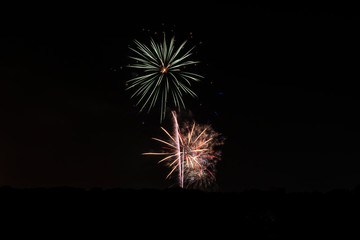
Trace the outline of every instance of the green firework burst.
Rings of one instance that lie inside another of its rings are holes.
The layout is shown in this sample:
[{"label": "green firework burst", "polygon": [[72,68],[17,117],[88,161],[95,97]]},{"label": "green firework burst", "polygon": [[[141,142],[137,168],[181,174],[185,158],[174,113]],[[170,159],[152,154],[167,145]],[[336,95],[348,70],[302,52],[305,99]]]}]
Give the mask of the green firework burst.
[{"label": "green firework burst", "polygon": [[192,81],[198,82],[203,76],[188,71],[184,71],[184,68],[189,65],[193,65],[199,63],[199,61],[193,61],[188,59],[192,54],[193,47],[186,52],[182,52],[187,41],[184,41],[179,47],[175,47],[175,38],[173,37],[168,44],[164,35],[163,42],[157,43],[151,38],[149,47],[135,39],[136,48],[130,47],[130,50],[137,55],[129,57],[137,62],[128,66],[140,71],[139,75],[127,81],[128,86],[126,90],[135,89],[130,98],[138,98],[136,105],[141,107],[140,112],[147,108],[149,113],[159,99],[161,105],[160,122],[164,119],[168,100],[172,100],[175,106],[179,108],[181,107],[186,108],[182,97],[186,94],[196,98],[198,96],[190,89]]}]

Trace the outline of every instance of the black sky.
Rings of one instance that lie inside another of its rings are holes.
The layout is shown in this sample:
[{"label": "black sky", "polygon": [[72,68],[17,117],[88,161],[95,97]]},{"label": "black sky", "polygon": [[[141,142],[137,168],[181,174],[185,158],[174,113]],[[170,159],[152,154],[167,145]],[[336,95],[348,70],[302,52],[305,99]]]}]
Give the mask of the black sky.
[{"label": "black sky", "polygon": [[[199,96],[198,100],[186,99],[190,111],[197,121],[210,123],[227,138],[223,151],[223,160],[218,166],[217,182],[221,191],[237,191],[252,188],[284,188],[290,191],[325,191],[337,188],[352,188],[360,183],[359,168],[359,122],[358,109],[360,98],[358,93],[359,19],[350,6],[275,6],[258,4],[252,5],[205,5],[197,7],[184,5],[180,6],[145,7],[124,5],[80,8],[54,7],[46,11],[22,12],[6,17],[2,24],[8,31],[2,30],[0,52],[0,88],[1,116],[0,125],[0,184],[17,187],[68,186],[80,187],[167,188],[173,183],[164,179],[168,171],[155,160],[140,154],[157,147],[150,138],[161,135],[157,112],[147,115],[138,114],[123,85],[131,74],[124,67],[128,62],[128,46],[135,38],[144,39],[163,28],[174,29],[176,37],[183,40],[192,35],[190,43],[197,44],[195,58],[202,60],[198,70],[206,77],[203,83],[196,85],[195,89]],[[170,126],[165,120],[164,126]]]}]

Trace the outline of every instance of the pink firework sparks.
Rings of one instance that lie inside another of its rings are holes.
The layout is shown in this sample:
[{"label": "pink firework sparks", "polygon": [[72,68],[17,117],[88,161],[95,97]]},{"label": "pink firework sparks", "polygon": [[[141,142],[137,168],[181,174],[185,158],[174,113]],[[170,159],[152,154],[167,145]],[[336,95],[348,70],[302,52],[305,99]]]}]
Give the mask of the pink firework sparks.
[{"label": "pink firework sparks", "polygon": [[201,125],[194,123],[190,124],[186,123],[180,129],[176,117],[176,113],[173,112],[174,124],[174,134],[172,135],[162,127],[161,128],[169,138],[167,141],[162,139],[154,138],[153,139],[163,144],[163,152],[153,152],[143,153],[143,155],[160,155],[164,156],[158,163],[165,163],[170,169],[170,171],[166,178],[172,177],[176,171],[178,174],[178,178],[179,186],[189,188],[205,189],[215,182],[215,165],[220,160],[221,152],[216,147],[223,144],[223,137],[212,129],[210,125]]}]

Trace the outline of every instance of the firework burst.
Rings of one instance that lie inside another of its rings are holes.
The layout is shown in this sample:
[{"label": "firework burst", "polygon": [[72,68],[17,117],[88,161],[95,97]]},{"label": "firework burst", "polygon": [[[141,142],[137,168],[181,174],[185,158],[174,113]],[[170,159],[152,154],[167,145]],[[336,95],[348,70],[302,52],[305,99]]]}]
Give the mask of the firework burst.
[{"label": "firework burst", "polygon": [[216,150],[216,147],[223,144],[223,141],[221,135],[215,131],[208,125],[201,125],[194,123],[190,124],[186,122],[182,128],[178,126],[175,113],[173,112],[175,127],[174,134],[172,135],[162,127],[161,128],[169,138],[168,141],[156,138],[153,139],[163,144],[163,152],[155,152],[143,153],[143,155],[160,155],[164,156],[158,163],[165,163],[170,169],[170,171],[166,178],[168,178],[177,174],[180,187],[200,189],[204,190],[211,186],[215,179],[215,165],[220,159],[221,154],[220,150]]},{"label": "firework burst", "polygon": [[186,94],[192,97],[197,97],[194,91],[190,89],[192,81],[198,82],[203,76],[184,70],[187,66],[199,63],[198,61],[188,60],[192,53],[193,47],[185,52],[182,51],[187,41],[185,41],[179,46],[175,48],[175,40],[174,36],[168,43],[164,34],[163,42],[157,43],[151,38],[149,46],[138,41],[134,40],[136,47],[130,49],[136,56],[129,57],[137,62],[128,66],[130,67],[139,70],[139,75],[127,81],[127,90],[134,89],[134,92],[130,98],[139,98],[135,106],[141,106],[139,111],[143,111],[146,107],[150,111],[159,99],[161,105],[160,122],[165,118],[166,108],[169,98],[177,108],[181,107],[186,108],[182,97]]}]

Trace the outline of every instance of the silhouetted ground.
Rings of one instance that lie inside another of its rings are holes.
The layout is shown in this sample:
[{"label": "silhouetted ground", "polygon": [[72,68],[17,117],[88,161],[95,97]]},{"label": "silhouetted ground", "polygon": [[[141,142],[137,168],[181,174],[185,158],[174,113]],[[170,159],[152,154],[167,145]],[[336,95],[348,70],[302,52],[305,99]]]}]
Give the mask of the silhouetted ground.
[{"label": "silhouetted ground", "polygon": [[[214,237],[216,233],[223,238],[258,239],[297,239],[337,236],[341,238],[345,235],[354,236],[358,228],[359,218],[360,187],[350,191],[340,189],[324,193],[317,192],[287,193],[281,190],[271,191],[252,190],[235,193],[211,192],[213,193],[175,189],[158,190],[150,189],[135,190],[127,189],[112,189],[104,190],[96,188],[89,190],[67,187],[19,189],[7,187],[0,187],[1,217],[8,225],[19,229],[23,232],[49,232],[54,236],[75,230],[83,238],[94,235],[96,231],[101,236],[107,234],[119,237],[130,233],[133,239],[139,236],[184,237]],[[15,230],[15,234],[20,232]]]}]

